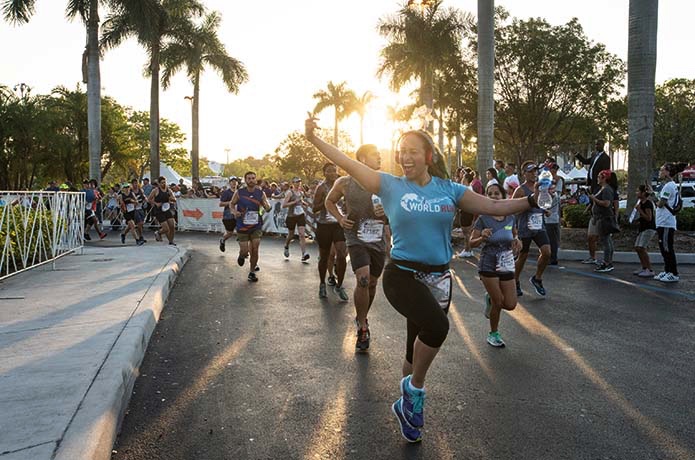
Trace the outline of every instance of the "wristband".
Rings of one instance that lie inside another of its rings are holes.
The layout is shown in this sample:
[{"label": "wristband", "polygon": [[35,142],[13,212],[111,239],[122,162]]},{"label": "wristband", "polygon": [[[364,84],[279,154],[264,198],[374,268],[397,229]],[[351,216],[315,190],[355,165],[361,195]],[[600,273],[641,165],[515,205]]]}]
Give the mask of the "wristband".
[{"label": "wristband", "polygon": [[528,195],[527,198],[528,203],[531,209],[535,208],[539,208],[538,207],[537,203],[533,195]]}]

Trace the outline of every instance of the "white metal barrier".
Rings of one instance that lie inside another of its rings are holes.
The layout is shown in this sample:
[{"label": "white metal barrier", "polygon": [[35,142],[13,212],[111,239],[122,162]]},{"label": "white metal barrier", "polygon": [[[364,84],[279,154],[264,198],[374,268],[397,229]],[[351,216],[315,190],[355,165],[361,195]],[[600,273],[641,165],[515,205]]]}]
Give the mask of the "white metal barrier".
[{"label": "white metal barrier", "polygon": [[80,250],[84,245],[85,193],[79,192],[13,191],[0,191],[0,280],[43,264],[56,261],[61,256]]}]

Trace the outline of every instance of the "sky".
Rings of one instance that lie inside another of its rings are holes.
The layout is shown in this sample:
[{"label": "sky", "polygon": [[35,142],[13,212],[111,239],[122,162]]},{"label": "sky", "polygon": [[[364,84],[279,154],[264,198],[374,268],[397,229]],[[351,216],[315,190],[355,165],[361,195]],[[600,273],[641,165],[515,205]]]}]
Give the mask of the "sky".
[{"label": "sky", "polygon": [[[330,82],[346,82],[359,96],[368,90],[378,96],[365,119],[365,141],[389,148],[393,127],[386,117],[386,106],[406,102],[405,98],[390,92],[386,78],[380,82],[376,77],[380,50],[386,42],[375,30],[379,19],[397,12],[402,2],[391,0],[252,0],[202,0],[208,8],[222,14],[220,37],[230,55],[242,61],[249,74],[249,80],[236,95],[228,93],[216,73],[210,69],[202,76],[200,106],[200,154],[211,160],[222,162],[270,153],[293,131],[302,129],[306,113],[317,103],[311,96]],[[12,87],[19,83],[29,84],[35,94],[47,94],[59,84],[73,89],[81,78],[81,58],[85,43],[85,28],[79,21],[68,22],[63,13],[68,0],[36,0],[36,13],[28,25],[15,26],[0,20],[0,84]],[[605,44],[609,51],[627,61],[628,0],[585,0],[581,2],[549,0],[497,0],[494,5],[503,6],[514,16],[519,18],[542,17],[555,26],[564,23],[577,16],[590,40]],[[691,20],[695,15],[695,3],[691,0],[661,0],[659,7],[658,43],[656,84],[677,77],[695,79],[695,60],[691,58],[695,43]],[[149,110],[149,80],[142,75],[147,56],[133,39],[118,48],[107,52],[101,61],[102,94],[113,97],[121,104],[139,110]],[[185,147],[190,148],[191,106],[184,97],[192,95],[192,86],[183,73],[174,78],[171,87],[160,95],[160,116],[177,123],[188,136]],[[477,15],[477,0],[445,0],[443,4]],[[354,115],[341,125],[352,137],[355,144],[359,142],[359,119]],[[332,109],[319,114],[321,127],[332,129]]]}]

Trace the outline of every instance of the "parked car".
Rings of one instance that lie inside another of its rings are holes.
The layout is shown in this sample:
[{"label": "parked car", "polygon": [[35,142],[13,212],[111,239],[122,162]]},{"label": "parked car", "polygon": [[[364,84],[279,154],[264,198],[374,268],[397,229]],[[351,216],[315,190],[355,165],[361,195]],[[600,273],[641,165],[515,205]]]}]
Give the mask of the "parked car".
[{"label": "parked car", "polygon": [[[683,202],[683,208],[695,207],[695,182],[683,182],[680,186],[680,191]],[[627,200],[620,200],[619,205],[620,209],[625,209],[626,207]],[[655,188],[655,192],[657,192],[661,189],[662,185],[660,185]]]}]

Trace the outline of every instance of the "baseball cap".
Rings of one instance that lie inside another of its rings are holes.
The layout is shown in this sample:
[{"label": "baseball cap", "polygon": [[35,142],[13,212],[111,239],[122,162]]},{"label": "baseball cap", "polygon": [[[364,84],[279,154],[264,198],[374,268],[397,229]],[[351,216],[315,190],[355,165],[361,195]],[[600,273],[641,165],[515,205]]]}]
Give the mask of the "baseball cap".
[{"label": "baseball cap", "polygon": [[125,183],[121,184],[121,188],[131,187],[131,184],[127,182],[123,182]]},{"label": "baseball cap", "polygon": [[292,180],[292,182],[297,183],[297,182],[301,182],[302,181],[301,178],[297,177],[294,177]]}]

